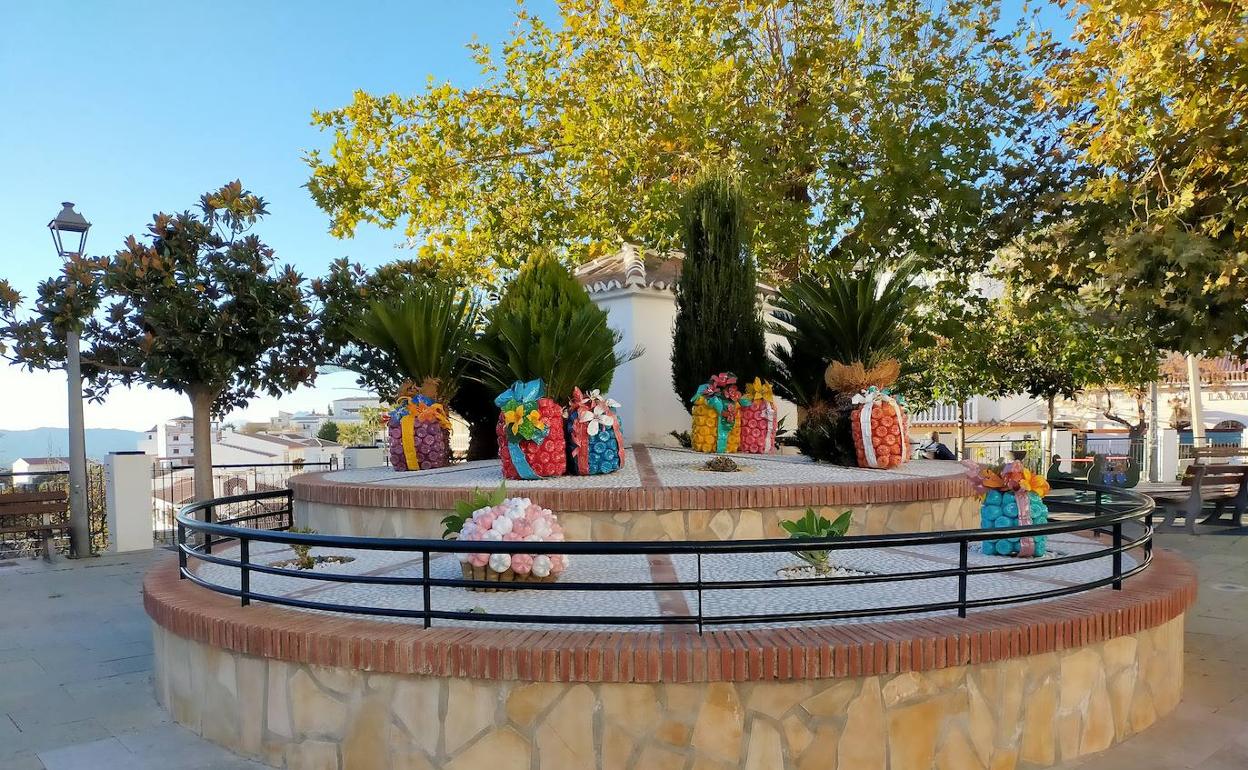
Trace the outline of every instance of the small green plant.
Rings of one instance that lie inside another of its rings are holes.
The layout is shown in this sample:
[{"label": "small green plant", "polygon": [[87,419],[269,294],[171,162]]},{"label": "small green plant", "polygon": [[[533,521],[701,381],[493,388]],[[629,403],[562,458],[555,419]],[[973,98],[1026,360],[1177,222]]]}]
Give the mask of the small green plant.
[{"label": "small green plant", "polygon": [[[305,570],[310,570],[314,568],[316,561],[311,555],[311,545],[292,544],[289,546],[295,555],[298,569]],[[315,530],[306,527],[290,528],[288,532],[299,534],[315,534]]]},{"label": "small green plant", "polygon": [[677,431],[673,430],[668,434],[677,440],[680,446],[687,449],[692,447],[692,440],[689,431]]},{"label": "small green plant", "polygon": [[[848,529],[852,519],[852,511],[846,510],[834,521],[817,514],[813,508],[808,508],[805,515],[799,519],[791,521],[781,521],[780,525],[789,533],[791,539],[823,539],[844,536]],[[793,551],[795,555],[813,567],[818,574],[825,574],[830,571],[829,550]]]},{"label": "small green plant", "polygon": [[475,488],[470,498],[456,502],[454,512],[442,518],[441,522],[444,526],[443,539],[453,539],[462,529],[464,524],[479,509],[499,505],[506,498],[506,488],[504,483],[497,488],[487,492]]}]

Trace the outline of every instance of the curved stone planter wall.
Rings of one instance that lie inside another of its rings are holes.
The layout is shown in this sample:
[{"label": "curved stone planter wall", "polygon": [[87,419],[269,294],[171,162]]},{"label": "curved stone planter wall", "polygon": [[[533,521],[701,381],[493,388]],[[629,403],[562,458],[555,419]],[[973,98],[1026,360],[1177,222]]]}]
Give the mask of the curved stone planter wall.
[{"label": "curved stone planter wall", "polygon": [[1117,592],[1104,589],[1066,599],[955,618],[730,632],[604,633],[544,630],[420,629],[411,625],[313,614],[265,606],[244,607],[178,579],[172,561],[157,566],[145,580],[145,605],[154,622],[157,696],[181,724],[240,753],[291,768],[422,768],[524,770],[543,768],[810,768],[854,770],[1041,767],[1104,749],[1151,724],[1178,704],[1183,674],[1183,612],[1195,597],[1195,573],[1185,561],[1160,551],[1152,568]]},{"label": "curved stone planter wall", "polygon": [[[634,446],[630,451],[638,467],[636,477],[605,488],[508,485],[516,496],[526,496],[556,512],[569,539],[607,541],[630,540],[719,540],[787,537],[778,522],[802,516],[808,506],[833,519],[847,508],[854,511],[850,534],[904,533],[975,528],[979,525],[978,504],[960,466],[951,462],[928,466],[923,476],[900,471],[863,471],[808,465],[809,473],[776,474],[788,480],[775,484],[741,483],[739,475],[704,473],[691,480],[687,472],[677,481],[664,478],[662,463],[657,471],[649,458],[651,451],[670,461],[671,451]],[[382,537],[441,538],[443,529],[441,519],[474,488],[452,481],[458,472],[471,473],[482,466],[474,464],[411,474],[380,470],[307,474],[291,478],[296,524],[327,534]],[[782,467],[801,468],[797,463],[781,461]],[[797,482],[795,476],[809,475],[809,480]],[[743,474],[748,482],[763,479]]]}]

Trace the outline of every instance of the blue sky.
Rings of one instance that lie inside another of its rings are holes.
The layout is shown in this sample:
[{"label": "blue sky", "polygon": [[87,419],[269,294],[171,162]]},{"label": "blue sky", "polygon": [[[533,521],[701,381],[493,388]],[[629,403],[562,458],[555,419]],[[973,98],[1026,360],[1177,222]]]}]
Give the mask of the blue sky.
[{"label": "blue sky", "polygon": [[[59,201],[72,200],[93,225],[87,251],[111,254],[130,233],[140,233],[154,211],[191,208],[202,192],[236,178],[268,200],[271,214],[257,231],[279,256],[312,276],[341,255],[371,266],[393,259],[402,233],[363,227],[351,241],[328,235],[327,220],[302,187],[308,175],[301,153],[330,141],[308,123],[311,111],[346,104],[354,91],[411,93],[430,75],[464,85],[478,77],[463,45],[474,37],[491,44],[503,40],[514,20],[512,0],[423,0],[347,3],[322,0],[219,0],[209,3],[128,0],[39,2],[0,0],[0,265],[0,273],[27,294],[58,265],[45,224],[59,211]],[[0,364],[0,429],[64,426],[64,379],[59,373],[29,374]],[[114,394],[104,406],[87,406],[87,426],[140,429],[189,409],[181,395],[141,389]],[[355,394],[350,375],[336,375],[281,399],[284,409],[322,408],[330,398]],[[264,419],[277,409],[273,399],[259,399],[239,418]],[[532,0],[529,9],[550,15],[554,0]],[[1046,13],[1046,20],[1064,28],[1056,13]]]}]

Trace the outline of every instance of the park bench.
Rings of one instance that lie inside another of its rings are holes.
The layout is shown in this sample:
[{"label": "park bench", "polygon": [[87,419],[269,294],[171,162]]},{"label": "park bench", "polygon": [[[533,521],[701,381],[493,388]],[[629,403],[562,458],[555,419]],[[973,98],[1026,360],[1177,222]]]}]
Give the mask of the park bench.
[{"label": "park bench", "polygon": [[0,537],[8,535],[25,535],[36,540],[45,559],[51,561],[54,556],[53,538],[56,532],[69,532],[69,523],[55,523],[51,518],[56,514],[63,514],[67,509],[67,493],[64,489],[54,491],[24,492],[0,494]]},{"label": "park bench", "polygon": [[1195,463],[1206,463],[1213,461],[1229,462],[1233,458],[1248,458],[1248,447],[1214,445],[1216,446],[1197,447],[1192,450],[1193,459]]},{"label": "park bench", "polygon": [[1185,518],[1185,525],[1188,532],[1195,535],[1195,521],[1201,514],[1205,503],[1210,502],[1214,503],[1214,511],[1205,518],[1202,523],[1212,523],[1218,520],[1227,506],[1231,507],[1232,521],[1235,526],[1242,526],[1243,513],[1248,507],[1248,465],[1214,464],[1199,463],[1188,466],[1179,485],[1150,484],[1139,490],[1152,497],[1165,515],[1164,526],[1172,526],[1177,515],[1182,514]]}]

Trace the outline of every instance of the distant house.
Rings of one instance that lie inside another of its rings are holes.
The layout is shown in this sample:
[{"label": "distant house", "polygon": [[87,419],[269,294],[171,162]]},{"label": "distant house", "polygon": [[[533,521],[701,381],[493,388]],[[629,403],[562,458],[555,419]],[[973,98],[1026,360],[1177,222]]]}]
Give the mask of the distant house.
[{"label": "distant house", "polygon": [[69,471],[69,457],[23,457],[15,460],[12,464],[13,482],[15,486],[35,483],[40,476],[52,473],[61,473]]}]

